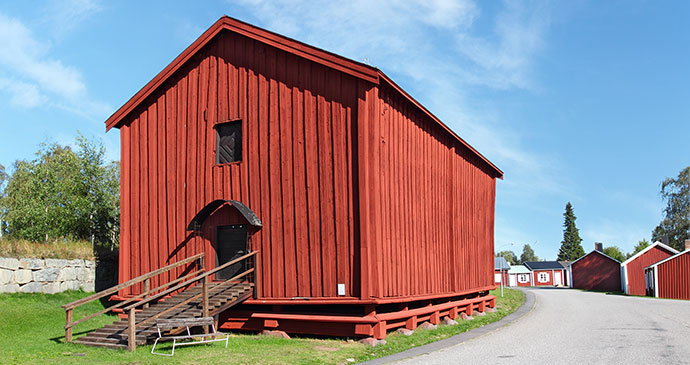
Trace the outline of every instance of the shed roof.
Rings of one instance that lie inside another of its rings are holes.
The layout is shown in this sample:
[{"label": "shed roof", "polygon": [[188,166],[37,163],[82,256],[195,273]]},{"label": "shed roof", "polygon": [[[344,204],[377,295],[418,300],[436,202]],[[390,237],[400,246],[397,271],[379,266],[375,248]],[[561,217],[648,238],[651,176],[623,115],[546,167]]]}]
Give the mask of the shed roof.
[{"label": "shed roof", "polygon": [[383,81],[399,93],[413,105],[435,122],[444,130],[466,148],[481,159],[495,173],[495,177],[502,178],[504,174],[501,170],[454,132],[421,104],[413,98],[379,69],[318,48],[224,15],[217,21],[140,90],[128,101],[110,116],[105,122],[107,131],[114,127],[119,128],[129,115],[179,69],[205,46],[224,30],[233,32],[323,65],[377,85]]},{"label": "shed roof", "polygon": [[510,274],[519,274],[530,273],[531,271],[523,265],[514,265],[513,267],[512,265],[508,272]]},{"label": "shed roof", "polygon": [[667,251],[673,255],[679,254],[677,253],[679,252],[675,249],[658,241],[656,241],[651,245],[636,254],[625,261],[620,265],[625,266],[639,257],[648,251],[657,246]]},{"label": "shed roof", "polygon": [[534,262],[525,262],[524,265],[529,269],[533,271],[536,270],[562,270],[563,266],[557,261],[536,261]]},{"label": "shed roof", "polygon": [[495,257],[495,270],[505,270],[510,269],[511,265],[502,257]]}]

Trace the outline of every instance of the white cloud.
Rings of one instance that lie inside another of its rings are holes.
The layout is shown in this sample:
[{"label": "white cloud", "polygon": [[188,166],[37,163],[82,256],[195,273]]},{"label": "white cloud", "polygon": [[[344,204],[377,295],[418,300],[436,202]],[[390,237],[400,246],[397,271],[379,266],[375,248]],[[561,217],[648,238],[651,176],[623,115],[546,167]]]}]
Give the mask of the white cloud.
[{"label": "white cloud", "polygon": [[50,0],[41,22],[51,30],[50,36],[59,39],[70,33],[81,23],[102,10],[100,2],[93,0]]},{"label": "white cloud", "polygon": [[75,68],[64,64],[50,55],[50,46],[37,40],[32,31],[20,21],[0,13],[0,45],[0,75],[4,75],[0,83],[0,88],[11,95],[12,105],[30,108],[45,105],[70,110],[84,116],[100,113],[107,109],[103,103],[90,100],[87,93],[87,88],[81,73]]},{"label": "white cloud", "polygon": [[550,23],[548,9],[540,6],[534,6],[526,7],[524,2],[510,1],[505,1],[505,7],[495,19],[494,32],[491,36],[493,40],[486,37],[476,37],[470,34],[459,34],[457,38],[459,48],[463,54],[471,59],[477,67],[466,74],[468,81],[482,84],[499,89],[522,88],[534,88],[531,76],[531,69],[534,58],[543,47],[544,43],[543,36]]}]

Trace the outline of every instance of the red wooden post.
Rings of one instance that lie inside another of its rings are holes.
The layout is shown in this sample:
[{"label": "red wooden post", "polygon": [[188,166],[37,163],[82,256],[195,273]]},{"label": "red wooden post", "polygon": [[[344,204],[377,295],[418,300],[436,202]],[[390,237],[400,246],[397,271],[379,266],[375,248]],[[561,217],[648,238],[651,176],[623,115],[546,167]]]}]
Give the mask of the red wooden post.
[{"label": "red wooden post", "polygon": [[465,311],[466,315],[471,316],[473,313],[473,309],[474,305],[475,304],[471,303],[467,305]]},{"label": "red wooden post", "polygon": [[135,308],[131,308],[128,314],[128,350],[131,351],[135,351],[136,347],[136,340],[135,317]]},{"label": "red wooden post", "polygon": [[440,323],[440,312],[438,311],[436,311],[431,314],[429,322],[432,324],[436,325]]},{"label": "red wooden post", "polygon": [[480,303],[479,301],[479,309],[478,307],[479,312],[485,312],[485,307],[486,303],[483,299]]},{"label": "red wooden post", "polygon": [[72,340],[72,310],[71,308],[66,310],[66,314],[65,339],[66,342],[71,342]]},{"label": "red wooden post", "polygon": [[452,307],[449,312],[449,317],[450,319],[454,319],[458,317],[458,308],[456,307]]}]

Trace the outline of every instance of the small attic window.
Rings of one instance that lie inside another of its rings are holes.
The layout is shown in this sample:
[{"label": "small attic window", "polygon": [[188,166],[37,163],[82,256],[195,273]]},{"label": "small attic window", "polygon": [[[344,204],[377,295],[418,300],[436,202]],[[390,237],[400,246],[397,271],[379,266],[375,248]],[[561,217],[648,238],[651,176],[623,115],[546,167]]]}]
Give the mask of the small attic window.
[{"label": "small attic window", "polygon": [[240,120],[233,121],[216,124],[215,126],[217,133],[216,158],[216,164],[223,164],[241,161],[242,157],[242,121]]}]

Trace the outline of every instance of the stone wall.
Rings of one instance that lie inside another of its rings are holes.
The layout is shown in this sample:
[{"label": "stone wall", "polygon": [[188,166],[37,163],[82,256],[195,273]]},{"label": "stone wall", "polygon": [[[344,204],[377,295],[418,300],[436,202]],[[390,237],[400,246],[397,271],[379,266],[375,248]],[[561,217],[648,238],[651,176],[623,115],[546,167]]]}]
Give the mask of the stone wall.
[{"label": "stone wall", "polygon": [[60,259],[46,259],[26,258],[22,259],[12,258],[0,258],[0,293],[41,293],[52,294],[68,290],[77,290],[82,289],[88,292],[94,291],[95,287],[96,265],[93,261],[77,259],[70,260]]}]

